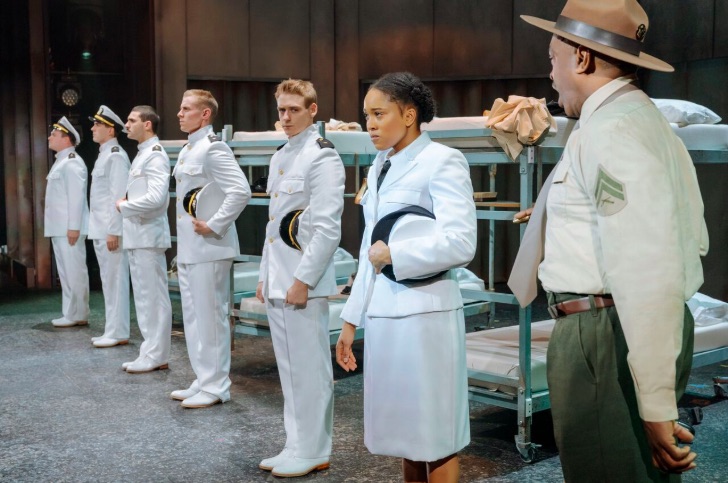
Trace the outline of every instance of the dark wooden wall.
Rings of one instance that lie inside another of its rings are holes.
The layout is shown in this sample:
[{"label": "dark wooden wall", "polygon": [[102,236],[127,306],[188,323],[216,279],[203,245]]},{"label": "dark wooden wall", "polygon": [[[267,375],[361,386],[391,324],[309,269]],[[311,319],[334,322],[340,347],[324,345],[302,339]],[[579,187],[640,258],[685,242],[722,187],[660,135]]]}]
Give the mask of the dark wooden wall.
[{"label": "dark wooden wall", "polygon": [[[30,287],[48,288],[54,285],[50,242],[43,234],[45,179],[53,158],[47,147],[48,126],[61,116],[67,116],[80,132],[82,141],[77,150],[91,169],[98,153],[98,146],[91,141],[89,116],[102,104],[109,105],[123,119],[135,104],[156,104],[153,87],[155,82],[153,41],[154,21],[149,2],[145,0],[110,0],[102,2],[88,2],[84,0],[30,0],[26,2],[0,0],[0,100],[3,130],[0,178],[4,214],[0,218],[0,244],[7,245],[14,277]],[[80,102],[71,109],[61,105],[57,88],[68,75],[81,92]],[[86,243],[92,275],[98,271],[91,243]],[[131,156],[135,154],[134,144],[122,139]],[[92,55],[85,59],[81,56],[82,49]]]},{"label": "dark wooden wall", "polygon": [[[319,94],[320,119],[334,118],[361,121],[361,103],[367,85],[383,73],[406,69],[422,77],[433,88],[441,116],[479,115],[499,97],[515,94],[556,99],[548,75],[550,68],[546,52],[550,35],[523,22],[518,16],[525,14],[555,19],[563,6],[563,0],[492,0],[485,2],[466,0],[214,0],[203,1],[155,0],[157,27],[158,76],[157,89],[164,120],[163,135],[169,138],[181,138],[174,119],[182,91],[190,87],[210,89],[222,103],[222,113],[214,127],[232,123],[236,130],[267,130],[276,122],[272,86],[285,77],[312,79]],[[654,97],[682,98],[705,104],[728,120],[728,90],[721,88],[728,79],[728,0],[697,0],[688,4],[677,0],[646,0],[642,2],[652,19],[645,50],[676,65],[676,74],[642,73],[645,89]],[[718,247],[726,245],[725,220],[728,209],[718,181],[727,175],[725,166],[698,167],[705,196],[714,249],[706,260],[706,291],[728,299],[728,263]],[[497,281],[503,281],[516,251],[517,230],[498,225]],[[256,232],[265,219],[250,210],[239,223],[242,250],[259,250]],[[347,202],[342,246],[356,255],[359,243],[357,208]],[[514,199],[518,188],[512,175],[498,178],[499,197]],[[487,189],[488,178],[484,170],[472,170],[475,189]],[[470,268],[482,275],[484,250],[480,251]]]}]

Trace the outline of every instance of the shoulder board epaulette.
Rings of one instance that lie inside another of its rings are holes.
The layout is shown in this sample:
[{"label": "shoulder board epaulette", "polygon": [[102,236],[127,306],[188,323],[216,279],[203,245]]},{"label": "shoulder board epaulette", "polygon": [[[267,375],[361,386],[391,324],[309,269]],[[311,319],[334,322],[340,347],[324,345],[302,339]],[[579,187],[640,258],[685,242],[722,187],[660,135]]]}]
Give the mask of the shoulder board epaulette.
[{"label": "shoulder board epaulette", "polygon": [[182,148],[183,149],[189,145],[190,143],[188,142],[184,144]]},{"label": "shoulder board epaulette", "polygon": [[321,137],[317,139],[317,142],[320,148],[334,148],[334,144],[330,141]]},{"label": "shoulder board epaulette", "polygon": [[281,145],[277,147],[277,151],[281,150],[287,143],[285,143],[281,144]]},{"label": "shoulder board epaulette", "polygon": [[222,140],[223,139],[219,136],[213,133],[209,135],[208,136],[208,140],[209,138],[210,142],[217,142]]},{"label": "shoulder board epaulette", "polygon": [[71,158],[75,158],[76,156],[76,154],[74,153],[70,153],[68,157]]},{"label": "shoulder board epaulette", "polygon": [[120,147],[119,146],[115,146],[111,148],[111,152],[114,152],[115,153],[120,151]]},{"label": "shoulder board epaulette", "polygon": [[162,151],[162,149],[161,145],[156,145],[151,149],[154,151]]}]

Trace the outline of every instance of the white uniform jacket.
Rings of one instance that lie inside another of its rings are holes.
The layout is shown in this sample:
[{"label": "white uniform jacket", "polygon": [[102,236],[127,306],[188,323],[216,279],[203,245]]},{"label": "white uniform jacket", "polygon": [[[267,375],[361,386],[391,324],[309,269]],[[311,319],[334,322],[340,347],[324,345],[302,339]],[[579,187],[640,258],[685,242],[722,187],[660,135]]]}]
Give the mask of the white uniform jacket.
[{"label": "white uniform jacket", "polygon": [[[247,204],[251,195],[250,186],[228,145],[223,142],[213,133],[212,126],[206,126],[189,135],[189,143],[182,149],[172,174],[176,180],[177,239],[177,263],[199,263],[232,258],[240,254],[235,221]],[[194,189],[202,187],[214,181],[225,194],[225,199],[217,213],[206,222],[216,235],[201,236],[195,233],[191,215],[186,212],[183,206],[185,194]]]},{"label": "white uniform jacket", "polygon": [[66,237],[68,230],[79,230],[81,235],[86,235],[88,231],[88,225],[89,211],[87,201],[87,181],[88,175],[86,165],[82,159],[75,151],[75,147],[70,147],[59,152],[47,176],[47,183],[45,195],[44,230],[44,237]]},{"label": "white uniform jacket", "polygon": [[449,271],[440,279],[418,285],[405,285],[392,281],[381,274],[377,275],[368,258],[372,230],[377,221],[386,215],[409,205],[420,206],[432,212],[436,216],[437,235],[402,242],[390,241],[389,245],[394,273],[398,279],[411,278],[467,265],[473,258],[476,250],[477,228],[472,186],[468,163],[459,151],[431,141],[427,133],[422,133],[414,142],[390,158],[391,166],[378,193],[376,188],[378,176],[388,152],[380,152],[369,171],[367,185],[368,189],[362,200],[366,226],[360,250],[359,267],[350,296],[342,312],[341,318],[355,325],[362,326],[365,316],[395,318],[424,313],[455,310],[463,306],[458,283]]},{"label": "white uniform jacket", "polygon": [[557,166],[547,200],[547,219],[544,260],[539,267],[539,276],[545,289],[555,293],[612,294],[629,350],[628,361],[631,369],[642,418],[647,421],[664,421],[677,418],[675,394],[675,361],[681,349],[685,303],[704,282],[700,255],[707,253],[708,239],[703,214],[703,204],[691,156],[662,115],[644,92],[637,90],[623,95],[598,109],[600,104],[630,80],[620,77],[589,96],[582,109],[579,130],[573,131],[567,143],[562,160]]},{"label": "white uniform jacket", "polygon": [[105,240],[108,235],[122,236],[122,215],[116,209],[115,203],[119,199],[124,198],[130,166],[129,158],[124,149],[120,147],[117,139],[113,138],[100,146],[100,153],[95,163],[91,174],[92,178],[90,200],[90,214],[87,238]]},{"label": "white uniform jacket", "polygon": [[[259,280],[263,285],[264,298],[285,299],[287,291],[292,285],[295,278],[309,285],[309,298],[335,295],[337,290],[332,256],[340,243],[345,175],[343,164],[336,150],[319,144],[320,137],[316,126],[312,125],[293,137],[275,153],[271,160],[267,191],[270,196],[269,214]],[[303,253],[286,245],[279,236],[280,219],[289,212],[310,207],[313,235]]]},{"label": "white uniform jacket", "polygon": [[132,163],[127,184],[127,189],[135,178],[145,177],[147,181],[147,195],[132,201],[125,201],[120,204],[121,212],[123,216],[123,249],[154,248],[171,248],[170,232],[167,215],[167,210],[169,202],[169,157],[159,143],[159,138],[155,136],[138,145],[139,152]]}]

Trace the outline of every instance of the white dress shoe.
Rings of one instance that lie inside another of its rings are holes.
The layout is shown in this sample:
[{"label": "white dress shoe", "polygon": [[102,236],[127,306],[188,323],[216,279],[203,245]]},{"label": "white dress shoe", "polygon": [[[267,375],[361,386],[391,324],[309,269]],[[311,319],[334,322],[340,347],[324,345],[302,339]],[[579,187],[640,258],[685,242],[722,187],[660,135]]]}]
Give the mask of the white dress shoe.
[{"label": "white dress shoe", "polygon": [[203,408],[211,406],[223,402],[219,397],[199,390],[196,394],[183,400],[181,405],[186,408]]},{"label": "white dress shoe", "polygon": [[106,337],[101,337],[103,338],[99,338],[93,342],[93,345],[98,348],[104,348],[113,347],[119,345],[125,345],[129,343],[129,339],[118,339]]},{"label": "white dress shoe", "polygon": [[122,369],[126,371],[126,370],[130,365],[135,363],[141,361],[142,357],[140,355],[136,360],[122,363]]},{"label": "white dress shoe", "polygon": [[281,464],[274,467],[272,471],[272,475],[280,477],[297,477],[305,475],[313,471],[325,470],[329,468],[329,457],[317,458],[310,459],[304,458],[299,458],[294,456],[287,459]]},{"label": "white dress shoe", "polygon": [[126,367],[126,371],[129,373],[145,373],[153,371],[158,370],[168,369],[168,363],[159,363],[147,357],[145,357],[140,360],[137,360],[133,362]]},{"label": "white dress shoe", "polygon": [[284,448],[281,453],[275,456],[270,458],[264,459],[259,463],[259,468],[266,471],[271,471],[275,467],[281,465],[290,458],[293,457],[293,452],[288,448]]},{"label": "white dress shoe", "polygon": [[55,327],[63,328],[77,326],[83,326],[88,325],[88,321],[71,321],[64,317],[52,320],[52,325]]},{"label": "white dress shoe", "polygon": [[194,396],[199,392],[199,388],[196,380],[188,389],[176,390],[170,393],[170,398],[176,400],[183,401]]},{"label": "white dress shoe", "polygon": [[106,337],[105,335],[100,335],[102,336],[95,336],[91,338],[92,343],[97,341],[98,340],[102,339]]}]

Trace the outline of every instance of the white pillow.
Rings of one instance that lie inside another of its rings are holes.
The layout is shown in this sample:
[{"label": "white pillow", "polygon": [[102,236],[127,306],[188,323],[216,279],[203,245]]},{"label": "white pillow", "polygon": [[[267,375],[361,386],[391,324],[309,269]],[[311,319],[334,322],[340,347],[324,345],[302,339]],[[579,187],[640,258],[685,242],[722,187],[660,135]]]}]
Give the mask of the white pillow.
[{"label": "white pillow", "polygon": [[720,122],[721,118],[711,110],[701,105],[693,103],[688,101],[671,99],[651,99],[669,122],[676,123],[681,126],[692,124],[715,124]]}]

